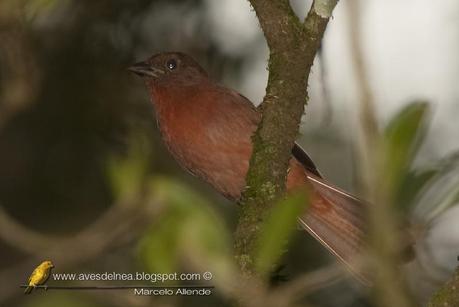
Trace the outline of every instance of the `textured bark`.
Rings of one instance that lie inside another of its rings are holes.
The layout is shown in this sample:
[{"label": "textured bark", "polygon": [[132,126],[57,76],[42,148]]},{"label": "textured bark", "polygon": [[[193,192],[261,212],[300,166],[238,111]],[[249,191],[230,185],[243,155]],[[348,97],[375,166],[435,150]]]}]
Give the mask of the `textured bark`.
[{"label": "textured bark", "polygon": [[[241,212],[237,229],[235,235],[235,246],[236,256],[243,273],[247,276],[254,275],[252,252],[258,231],[270,205],[284,193],[288,165],[291,155],[291,150],[298,132],[301,117],[304,112],[304,106],[308,99],[307,88],[309,74],[316,54],[319,48],[330,15],[336,1],[323,0],[314,2],[304,22],[300,21],[292,10],[288,0],[249,0],[255,10],[266,39],[270,52],[268,68],[269,76],[265,97],[261,106],[262,114],[262,119],[255,134],[252,138],[253,144],[253,151],[246,179],[247,186],[241,197]],[[315,9],[320,8],[320,16]],[[329,8],[328,14],[325,8]]]},{"label": "textured bark", "polygon": [[428,307],[448,307],[459,306],[459,268],[457,268],[452,278],[441,288],[433,295],[429,303]]}]

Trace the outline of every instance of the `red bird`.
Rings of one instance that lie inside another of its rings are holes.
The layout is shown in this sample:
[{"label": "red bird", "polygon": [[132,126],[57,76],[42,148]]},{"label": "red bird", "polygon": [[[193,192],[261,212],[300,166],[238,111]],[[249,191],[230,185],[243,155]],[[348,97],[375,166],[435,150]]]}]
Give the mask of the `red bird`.
[{"label": "red bird", "polygon": [[[179,164],[194,175],[206,181],[222,194],[233,200],[238,200],[245,185],[245,177],[248,170],[252,149],[251,138],[262,115],[249,100],[234,90],[225,87],[212,80],[201,66],[188,55],[181,53],[160,53],[130,67],[131,71],[143,77],[155,108],[157,121],[165,144]],[[301,225],[331,252],[352,269],[352,262],[362,248],[364,239],[364,204],[356,198],[325,182],[312,161],[299,145],[294,145],[287,181],[287,189],[302,186],[312,187],[311,205],[306,214],[298,219]]]}]

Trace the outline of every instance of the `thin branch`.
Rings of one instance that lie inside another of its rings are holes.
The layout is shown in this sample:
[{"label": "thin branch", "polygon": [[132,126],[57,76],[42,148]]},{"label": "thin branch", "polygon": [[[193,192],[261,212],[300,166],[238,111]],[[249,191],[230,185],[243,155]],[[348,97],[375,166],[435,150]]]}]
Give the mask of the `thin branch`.
[{"label": "thin branch", "polygon": [[349,33],[352,58],[356,71],[360,105],[360,127],[359,160],[361,165],[360,172],[360,182],[362,193],[372,204],[368,209],[370,255],[374,272],[376,303],[380,306],[394,306],[407,307],[413,305],[408,295],[407,286],[399,273],[399,243],[397,237],[397,217],[392,210],[391,204],[394,191],[390,190],[385,183],[383,163],[387,157],[383,156],[382,137],[377,124],[374,99],[369,81],[367,67],[364,56],[361,39],[361,1],[354,0],[347,3],[348,7]]},{"label": "thin branch", "polygon": [[360,188],[365,197],[373,201],[370,190],[376,157],[375,152],[377,152],[376,145],[379,135],[379,131],[376,116],[375,103],[371,86],[369,81],[367,67],[364,55],[361,38],[361,2],[356,0],[347,2],[348,14],[348,26],[350,43],[353,65],[355,69],[355,74],[358,87],[359,102],[360,108],[359,117],[361,125],[359,143],[359,157],[361,168]]},{"label": "thin branch", "polygon": [[56,237],[49,235],[44,235],[28,228],[19,223],[4,210],[4,208],[0,207],[0,239],[19,250],[29,254],[35,254],[42,250],[46,250],[51,246],[62,240],[61,237]]},{"label": "thin branch", "polygon": [[[0,302],[4,301],[16,293],[18,285],[23,282],[32,269],[45,257],[52,260],[60,269],[65,269],[95,258],[109,250],[126,244],[136,238],[146,226],[150,224],[155,216],[159,215],[163,207],[154,200],[150,199],[138,202],[120,203],[116,205],[95,222],[77,235],[65,239],[61,237],[52,243],[53,238],[47,238],[28,229],[14,221],[2,212],[2,222],[6,221],[9,226],[1,228],[1,236],[5,239],[5,232],[11,226],[20,233],[14,236],[7,242],[32,255],[18,264],[0,272],[0,280],[8,280],[9,282],[0,288]],[[36,238],[40,239],[38,243],[42,242],[50,246],[43,248],[32,241]],[[38,250],[33,251],[28,248],[22,246],[22,244],[29,244]]]}]

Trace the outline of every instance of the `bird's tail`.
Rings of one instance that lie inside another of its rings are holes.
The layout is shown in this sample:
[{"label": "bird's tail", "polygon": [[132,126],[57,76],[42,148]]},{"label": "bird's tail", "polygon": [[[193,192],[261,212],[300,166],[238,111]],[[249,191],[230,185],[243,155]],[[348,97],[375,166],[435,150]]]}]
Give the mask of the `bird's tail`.
[{"label": "bird's tail", "polygon": [[307,212],[303,217],[299,218],[300,224],[324,246],[339,259],[364,283],[369,283],[366,277],[357,269],[358,259],[363,249],[365,242],[365,221],[366,204],[362,201],[351,195],[337,188],[330,185],[320,178],[316,176],[308,174],[308,179],[313,188],[313,192],[311,205]]},{"label": "bird's tail", "polygon": [[32,292],[33,288],[33,287],[29,285],[26,289],[25,288],[24,294],[30,294]]}]

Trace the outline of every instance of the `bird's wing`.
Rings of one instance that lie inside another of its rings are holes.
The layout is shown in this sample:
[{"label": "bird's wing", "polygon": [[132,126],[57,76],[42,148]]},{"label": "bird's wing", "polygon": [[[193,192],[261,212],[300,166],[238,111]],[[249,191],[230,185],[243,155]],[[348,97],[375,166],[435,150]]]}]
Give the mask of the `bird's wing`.
[{"label": "bird's wing", "polygon": [[321,178],[322,178],[322,176],[318,170],[314,163],[307,153],[299,144],[295,142],[294,146],[292,149],[292,154],[298,162],[300,162],[304,168],[313,174]]},{"label": "bird's wing", "polygon": [[40,282],[42,284],[46,283],[50,277],[51,268],[47,268],[44,273],[42,278]]},{"label": "bird's wing", "polygon": [[28,279],[28,283],[32,283],[30,282],[36,283],[36,280],[33,280],[38,276],[39,272],[39,268],[37,268],[39,267],[35,268],[31,274]]},{"label": "bird's wing", "polygon": [[[322,176],[318,170],[314,163],[305,150],[296,142],[295,142],[292,150],[292,154],[298,162],[300,162],[303,166],[306,169],[318,177],[322,178]],[[255,116],[254,125],[257,125],[260,117],[261,112],[259,108],[255,107],[251,101],[243,95],[235,91],[231,91],[236,95],[240,97],[242,101],[246,104],[253,113],[257,113],[259,115]]]},{"label": "bird's wing", "polygon": [[234,90],[230,89],[229,89],[233,94],[243,99],[238,100],[241,101],[248,105],[251,110],[256,112],[257,113],[261,114],[260,110],[245,96],[238,92]]},{"label": "bird's wing", "polygon": [[[292,154],[297,161],[307,170],[318,177],[322,178],[322,176],[312,160],[304,149],[296,142],[295,142],[292,150]],[[256,107],[253,104],[250,100],[243,95],[235,91],[231,90],[234,95],[243,99],[239,99],[238,102],[240,101],[244,103],[247,107],[246,113],[253,114],[252,118],[254,127],[257,126],[261,116],[260,110]]]}]

